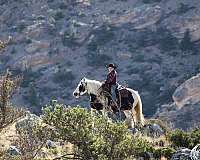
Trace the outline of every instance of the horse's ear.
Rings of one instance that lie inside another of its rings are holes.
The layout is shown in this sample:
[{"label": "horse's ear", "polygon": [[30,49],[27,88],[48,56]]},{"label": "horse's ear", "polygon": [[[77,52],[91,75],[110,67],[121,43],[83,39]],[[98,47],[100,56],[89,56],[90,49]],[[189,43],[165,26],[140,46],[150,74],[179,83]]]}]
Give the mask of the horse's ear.
[{"label": "horse's ear", "polygon": [[86,80],[85,76],[83,79],[83,82],[87,81]]}]

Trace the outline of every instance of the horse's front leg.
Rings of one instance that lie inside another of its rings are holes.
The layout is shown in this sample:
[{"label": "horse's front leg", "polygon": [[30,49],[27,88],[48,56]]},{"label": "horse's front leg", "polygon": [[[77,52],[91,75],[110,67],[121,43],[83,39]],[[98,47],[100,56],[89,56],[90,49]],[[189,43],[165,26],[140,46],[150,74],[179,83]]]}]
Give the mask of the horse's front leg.
[{"label": "horse's front leg", "polygon": [[111,110],[109,105],[108,104],[108,100],[106,97],[104,100],[103,109],[103,113],[102,113],[105,118],[109,121],[112,122],[112,118],[110,116],[109,118],[109,113]]},{"label": "horse's front leg", "polygon": [[90,111],[92,118],[92,128],[96,127],[95,126],[94,121],[95,123],[95,111],[96,113],[95,109],[91,108]]}]

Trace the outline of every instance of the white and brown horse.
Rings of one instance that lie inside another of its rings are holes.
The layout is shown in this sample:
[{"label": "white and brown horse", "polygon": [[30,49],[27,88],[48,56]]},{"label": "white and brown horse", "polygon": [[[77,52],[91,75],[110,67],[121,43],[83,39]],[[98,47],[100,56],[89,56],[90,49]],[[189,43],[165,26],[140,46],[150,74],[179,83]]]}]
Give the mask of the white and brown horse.
[{"label": "white and brown horse", "polygon": [[[83,95],[87,94],[90,95],[90,101],[94,102],[93,101],[93,99],[97,100],[99,103],[94,104],[96,105],[91,104],[91,108],[99,110],[103,110],[103,113],[105,113],[107,108],[109,108],[108,105],[108,97],[105,96],[105,95],[98,93],[100,92],[99,89],[101,88],[102,84],[101,82],[95,80],[91,80],[84,77],[78,84],[76,88],[73,93],[73,96],[77,98],[78,98]],[[142,125],[144,125],[144,119],[142,111],[142,104],[140,96],[137,91],[134,90],[129,88],[126,88],[132,96],[133,100],[132,107],[128,109],[125,109],[121,108],[121,110],[123,110],[125,115],[127,119],[130,123],[130,126],[133,127],[135,123]]]}]

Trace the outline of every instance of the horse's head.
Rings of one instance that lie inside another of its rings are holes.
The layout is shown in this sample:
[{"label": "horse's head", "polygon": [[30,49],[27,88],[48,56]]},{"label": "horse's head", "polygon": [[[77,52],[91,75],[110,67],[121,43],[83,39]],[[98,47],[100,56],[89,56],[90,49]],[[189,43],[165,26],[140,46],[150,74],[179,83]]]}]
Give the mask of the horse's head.
[{"label": "horse's head", "polygon": [[86,93],[87,93],[87,79],[84,77],[78,84],[76,88],[73,93],[73,96],[77,98],[78,98]]}]

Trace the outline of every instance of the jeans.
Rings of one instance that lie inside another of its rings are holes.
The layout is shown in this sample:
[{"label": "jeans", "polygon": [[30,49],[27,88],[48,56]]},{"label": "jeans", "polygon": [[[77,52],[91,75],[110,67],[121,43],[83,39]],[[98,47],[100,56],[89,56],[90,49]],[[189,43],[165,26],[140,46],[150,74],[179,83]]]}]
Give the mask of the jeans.
[{"label": "jeans", "polygon": [[112,85],[111,88],[111,92],[112,98],[115,102],[116,100],[116,92],[115,92],[117,85]]}]

